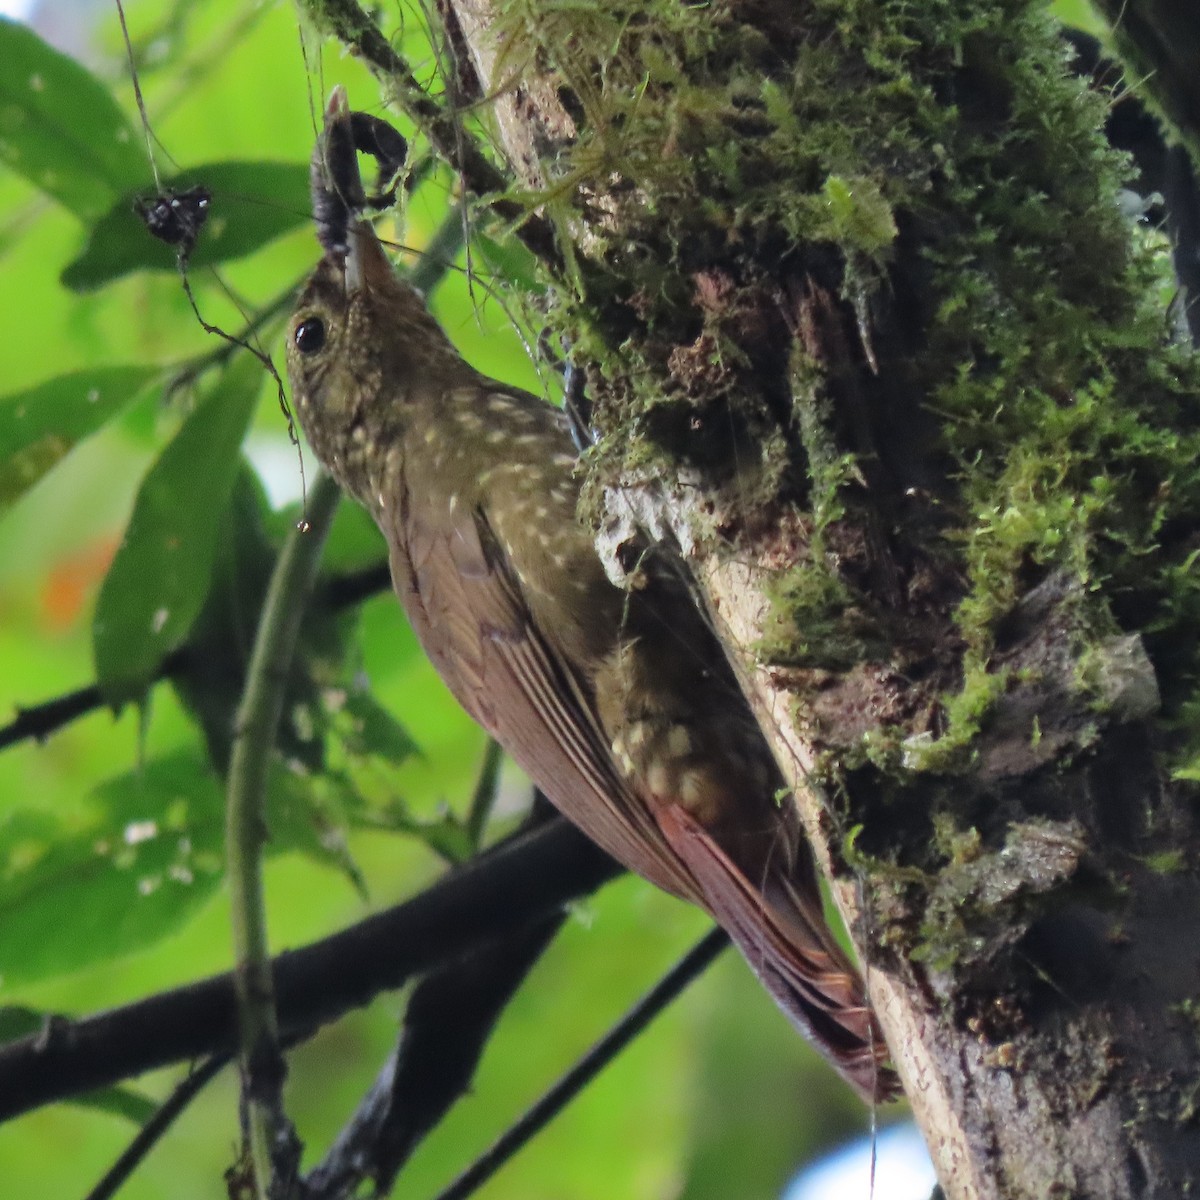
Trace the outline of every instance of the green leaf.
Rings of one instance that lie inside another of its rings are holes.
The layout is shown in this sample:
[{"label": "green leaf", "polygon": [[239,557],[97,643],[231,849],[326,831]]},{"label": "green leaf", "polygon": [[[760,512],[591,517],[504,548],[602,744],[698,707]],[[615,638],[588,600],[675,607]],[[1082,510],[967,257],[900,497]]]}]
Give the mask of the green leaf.
[{"label": "green leaf", "polygon": [[[243,257],[312,218],[308,166],[290,163],[231,161],[200,165],[163,180],[164,190],[180,191],[201,184],[211,195],[208,214],[188,263],[193,268]],[[151,235],[133,208],[135,198],[147,195],[147,190],[125,192],[93,225],[84,251],[62,271],[61,283],[77,292],[95,289],[131,272],[141,270],[175,271],[177,254],[172,247]]]},{"label": "green leaf", "polygon": [[348,692],[342,711],[342,720],[335,726],[343,734],[343,741],[348,752],[360,756],[375,755],[394,765],[398,765],[419,751],[419,747],[404,727],[367,690],[355,689]]},{"label": "green leaf", "polygon": [[189,416],[142,481],[125,535],[102,586],[93,623],[93,648],[99,683],[109,703],[117,705],[142,694],[164,657],[184,641],[208,593],[219,532],[239,464],[238,453],[264,379],[261,363],[246,353],[235,357],[214,388]]},{"label": "green leaf", "polygon": [[193,758],[181,754],[154,762],[102,784],[91,793],[83,815],[16,812],[0,825],[0,977],[7,988],[70,972],[144,947],[179,928],[214,892],[223,874],[224,796],[215,776]]},{"label": "green leaf", "polygon": [[83,439],[96,431],[162,373],[156,367],[129,365],[72,372],[0,399],[0,516]]},{"label": "green leaf", "polygon": [[2,1005],[0,1009],[0,1045],[26,1037],[42,1030],[53,1015],[40,1010],[21,1005]]},{"label": "green leaf", "polygon": [[122,1117],[136,1125],[141,1126],[158,1111],[158,1104],[151,1098],[133,1088],[118,1086],[111,1086],[72,1097],[69,1102],[78,1106]]},{"label": "green leaf", "polygon": [[140,138],[107,88],[76,61],[49,46],[23,24],[0,17],[0,137],[0,160],[84,221],[95,220],[117,196],[132,189],[151,175]]},{"label": "green leaf", "polygon": [[223,775],[228,768],[235,715],[245,684],[245,675],[267,586],[279,552],[266,534],[265,523],[270,514],[266,497],[254,469],[242,458],[231,492],[231,499],[223,516],[209,592],[188,636],[188,658],[183,672],[173,677],[172,684],[187,709],[201,724],[213,766]]}]

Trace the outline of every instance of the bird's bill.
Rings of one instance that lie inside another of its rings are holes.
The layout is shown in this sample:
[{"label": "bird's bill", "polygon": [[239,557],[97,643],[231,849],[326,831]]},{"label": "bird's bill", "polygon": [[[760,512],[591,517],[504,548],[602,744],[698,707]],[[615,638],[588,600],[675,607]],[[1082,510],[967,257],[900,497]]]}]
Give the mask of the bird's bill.
[{"label": "bird's bill", "polygon": [[393,267],[371,225],[367,221],[357,220],[352,228],[344,266],[346,292],[348,296],[363,290],[380,290],[384,284],[394,279]]}]

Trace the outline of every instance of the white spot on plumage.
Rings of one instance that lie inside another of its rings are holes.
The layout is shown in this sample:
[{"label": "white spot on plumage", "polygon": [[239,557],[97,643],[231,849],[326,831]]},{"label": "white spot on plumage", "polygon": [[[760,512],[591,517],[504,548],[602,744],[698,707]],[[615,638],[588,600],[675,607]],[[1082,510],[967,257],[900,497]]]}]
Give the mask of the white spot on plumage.
[{"label": "white spot on plumage", "polygon": [[649,729],[647,723],[643,721],[639,721],[631,725],[629,735],[629,743],[635,749],[642,747],[648,739],[649,733]]},{"label": "white spot on plumage", "polygon": [[671,780],[670,773],[666,765],[659,761],[655,761],[650,767],[646,775],[646,784],[649,790],[654,796],[662,798],[667,796],[670,790]]},{"label": "white spot on plumage", "polygon": [[704,785],[702,777],[696,771],[688,771],[682,776],[678,791],[680,801],[686,809],[693,810],[698,809],[704,801]]},{"label": "white spot on plumage", "polygon": [[692,741],[691,736],[687,728],[681,725],[674,725],[669,729],[667,737],[667,748],[669,753],[676,757],[682,757],[690,752]]},{"label": "white spot on plumage", "polygon": [[622,739],[619,735],[612,743],[612,750],[614,758],[622,774],[629,776],[633,775],[635,771],[635,765]]}]

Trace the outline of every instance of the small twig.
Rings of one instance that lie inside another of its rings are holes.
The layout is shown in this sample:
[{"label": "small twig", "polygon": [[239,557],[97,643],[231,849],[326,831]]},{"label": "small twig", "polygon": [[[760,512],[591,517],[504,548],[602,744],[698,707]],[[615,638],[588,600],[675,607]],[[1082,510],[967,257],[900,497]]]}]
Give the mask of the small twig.
[{"label": "small twig", "polygon": [[[106,702],[98,684],[94,683],[26,708],[18,708],[16,717],[7,725],[0,728],[0,752],[31,737],[40,742],[80,717],[104,706]],[[157,682],[182,673],[186,670],[189,650],[186,644],[166,656],[153,674],[150,682]]]},{"label": "small twig", "polygon": [[[205,333],[216,336],[226,342],[230,352],[240,348],[254,356],[275,384],[279,409],[285,420],[288,439],[297,450],[297,459],[300,477],[303,517],[300,524],[302,530],[309,520],[307,514],[307,491],[304,462],[294,416],[287,398],[284,382],[269,353],[256,343],[258,339],[247,320],[245,327],[248,331],[245,336],[232,334],[205,319],[198,306],[190,281],[185,250],[181,246],[176,253],[181,286],[195,318]],[[212,273],[231,301],[237,302],[214,268],[209,267]]]},{"label": "small twig", "polygon": [[146,1122],[111,1167],[86,1196],[84,1200],[109,1200],[129,1178],[149,1152],[203,1088],[231,1061],[230,1055],[213,1055],[186,1076]]},{"label": "small twig", "polygon": [[[0,752],[27,739],[42,741],[77,719],[105,706],[106,702],[98,684],[93,683],[26,708],[18,708],[16,717],[8,724],[0,728]],[[390,569],[385,561],[376,565],[329,578],[319,589],[319,601],[335,611],[352,607],[391,586]],[[192,648],[186,643],[165,657],[151,676],[151,683],[186,675],[189,668]]]},{"label": "small twig", "polygon": [[222,335],[227,339],[213,349],[181,364],[169,374],[166,389],[168,395],[191,383],[202,374],[210,369],[224,365],[237,349],[246,348],[246,343],[292,303],[298,291],[300,280],[291,284],[259,310],[243,326],[237,335]]},{"label": "small twig", "polygon": [[480,1187],[536,1135],[555,1116],[665,1008],[695,979],[702,973],[729,943],[723,930],[713,929],[585,1055],[569,1070],[516,1122],[483,1154],[441,1193],[435,1200],[464,1200]]},{"label": "small twig", "polygon": [[161,192],[161,182],[153,146],[152,132],[136,66],[134,51],[127,24],[124,10],[121,0],[115,0],[116,7],[128,57],[133,88],[146,142],[147,157],[152,171],[156,191]]}]

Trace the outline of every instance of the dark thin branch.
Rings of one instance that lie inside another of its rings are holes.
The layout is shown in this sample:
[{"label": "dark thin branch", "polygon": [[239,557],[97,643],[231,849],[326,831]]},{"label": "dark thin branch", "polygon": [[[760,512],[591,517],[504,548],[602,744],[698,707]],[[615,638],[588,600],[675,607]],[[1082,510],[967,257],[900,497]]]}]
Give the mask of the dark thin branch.
[{"label": "dark thin branch", "polygon": [[[34,739],[40,742],[78,718],[104,706],[105,701],[98,683],[87,686],[26,708],[18,708],[14,720],[0,729],[0,751],[27,739]],[[153,683],[182,674],[187,669],[188,649],[186,645],[172,652],[162,662],[152,677]]]},{"label": "dark thin branch", "polygon": [[[26,708],[18,708],[16,719],[0,729],[0,751],[31,738],[40,742],[79,718],[104,706],[105,702],[99,686],[95,683]],[[317,603],[324,603],[335,611],[352,607],[391,587],[390,571],[385,561],[360,570],[332,577],[318,585]],[[190,648],[186,644],[167,656],[152,676],[152,683],[178,677],[188,672]]]},{"label": "dark thin branch", "polygon": [[[509,1000],[560,928],[566,911],[558,911],[429,973],[420,981],[408,1002],[398,1045],[321,1163],[305,1178],[305,1200],[335,1200],[359,1193],[360,1185],[373,1181],[377,1192],[385,1192],[413,1150],[467,1089],[492,1029]],[[472,850],[479,850],[483,825],[495,799],[502,750],[490,739],[474,792],[470,812],[486,814],[469,823]],[[524,829],[537,828],[555,815],[536,794]]]},{"label": "dark thin branch", "polygon": [[[560,909],[564,903],[590,893],[621,872],[619,867],[565,820],[558,819],[535,831],[517,835],[449,874],[412,899],[299,950],[283,953],[273,963],[281,1037],[305,1035],[417,975]],[[176,1062],[237,1050],[237,1015],[232,976],[228,972],[82,1020],[54,1022],[47,1032],[0,1047],[0,1120]]]},{"label": "dark thin branch", "polygon": [[321,1163],[306,1179],[308,1200],[331,1200],[360,1195],[359,1186],[372,1183],[375,1195],[388,1195],[401,1168],[424,1138],[467,1091],[494,1026],[519,986],[560,929],[566,913],[557,912],[428,975],[417,987],[407,1007],[402,1034],[397,1047],[353,1117]]},{"label": "dark thin branch", "polygon": [[513,224],[516,235],[544,265],[557,272],[563,265],[552,228],[544,219],[504,196],[511,183],[486,156],[474,139],[465,136],[456,115],[430,98],[420,86],[408,62],[397,52],[373,20],[354,0],[325,0],[320,5],[308,0],[302,5],[312,20],[362,58],[383,85],[385,91],[425,134],[436,151],[460,173],[467,190],[478,197],[487,197],[489,206],[502,219]]},{"label": "dark thin branch", "polygon": [[335,611],[353,607],[374,596],[391,588],[392,584],[390,569],[385,560],[361,569],[331,577],[318,583],[314,601],[314,605],[324,605]]},{"label": "dark thin branch", "polygon": [[436,1200],[464,1200],[485,1183],[547,1124],[664,1009],[703,972],[729,943],[723,930],[713,929],[582,1058],[569,1070],[516,1122],[483,1154],[438,1196]]},{"label": "dark thin branch", "polygon": [[146,1122],[109,1170],[86,1196],[84,1200],[109,1200],[129,1178],[178,1117],[205,1087],[231,1060],[230,1055],[214,1055],[186,1076]]}]

